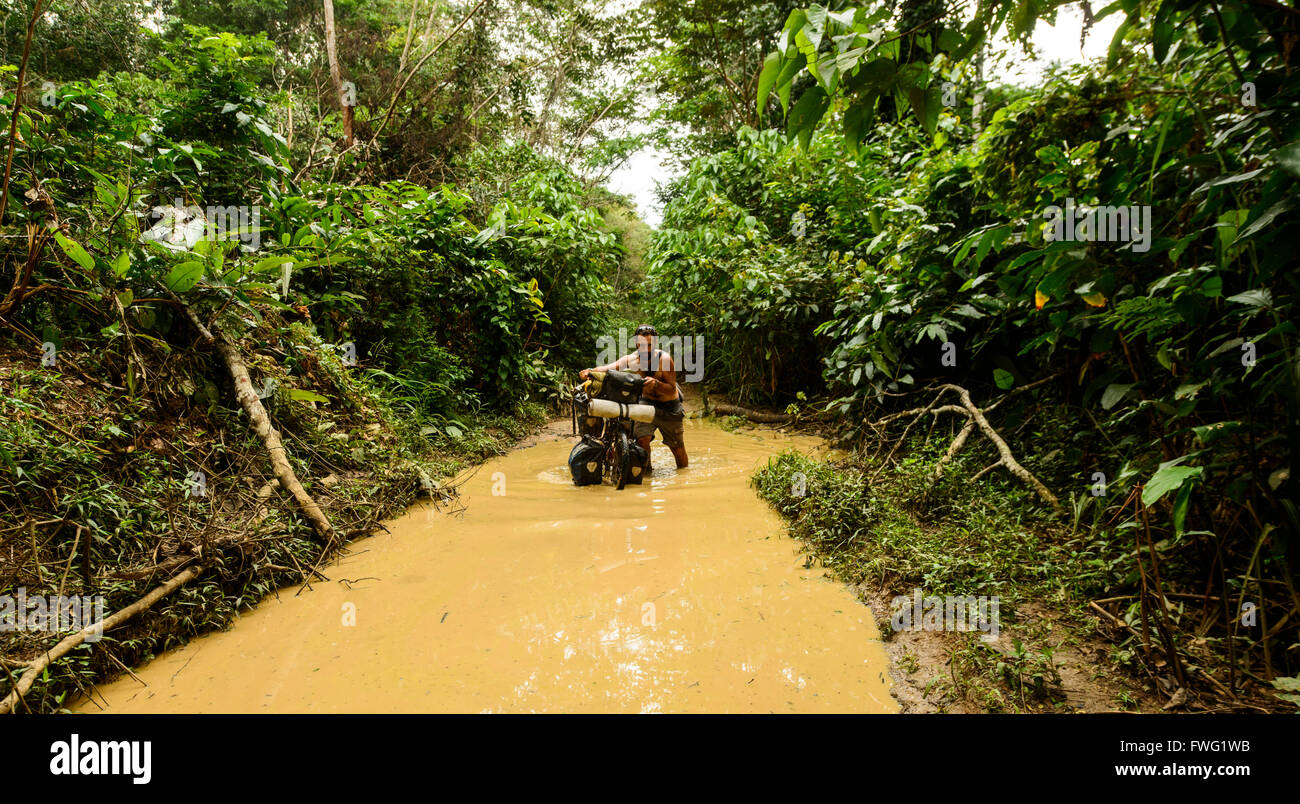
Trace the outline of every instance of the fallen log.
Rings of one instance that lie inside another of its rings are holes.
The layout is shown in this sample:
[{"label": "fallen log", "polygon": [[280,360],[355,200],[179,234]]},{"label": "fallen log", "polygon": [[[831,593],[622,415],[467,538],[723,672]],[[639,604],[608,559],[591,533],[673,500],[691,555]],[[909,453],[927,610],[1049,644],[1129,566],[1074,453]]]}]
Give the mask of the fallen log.
[{"label": "fallen log", "polygon": [[190,308],[185,306],[188,316],[205,340],[213,344],[223,359],[234,382],[236,398],[248,416],[251,426],[264,443],[280,486],[293,496],[300,510],[323,540],[332,541],[335,530],[313,498],[307,493],[288,462],[286,450],[278,432],[272,427],[269,417],[254,388],[246,366],[238,350],[221,332],[210,331]]},{"label": "fallen log", "polygon": [[[963,427],[933,470],[932,479],[937,481],[943,474],[945,468],[953,459],[977,427],[993,443],[999,455],[999,460],[977,473],[970,481],[975,481],[1000,466],[1033,488],[1040,498],[1055,509],[1060,509],[1060,501],[1047,487],[1017,461],[1006,442],[992,426],[985,415],[1013,394],[1007,395],[982,409],[974,404],[966,388],[952,384],[939,385],[940,396],[945,391],[956,393],[961,401],[960,405],[938,405],[938,397],[927,406],[914,408],[889,415],[869,424],[879,429],[891,421],[908,416],[918,417],[928,412],[936,416],[941,413],[953,413],[967,417]],[[1027,390],[1046,381],[1049,377],[1016,390]],[[889,457],[898,449],[896,444]],[[907,429],[911,429],[914,419]]]},{"label": "fallen log", "polygon": [[1060,502],[1054,494],[1031,473],[1018,463],[1012,454],[1009,447],[988,421],[983,412],[973,403],[968,391],[960,386],[945,384],[940,389],[952,390],[958,394],[965,408],[984,434],[995,446],[1000,456],[999,463],[1014,475],[1035,489],[1041,499],[1055,508],[1060,508]]},{"label": "fallen log", "polygon": [[788,414],[780,413],[770,413],[753,410],[725,403],[716,403],[707,411],[713,415],[732,415],[746,418],[752,422],[768,424],[784,424],[792,421],[793,417]]},{"label": "fallen log", "polygon": [[32,660],[9,694],[0,703],[0,715],[13,712],[17,704],[50,664],[66,655],[92,635],[101,635],[109,629],[120,625],[139,613],[148,609],[155,603],[198,575],[203,567],[195,566],[183,571],[127,607],[100,621],[84,628],[60,641],[55,647]]}]

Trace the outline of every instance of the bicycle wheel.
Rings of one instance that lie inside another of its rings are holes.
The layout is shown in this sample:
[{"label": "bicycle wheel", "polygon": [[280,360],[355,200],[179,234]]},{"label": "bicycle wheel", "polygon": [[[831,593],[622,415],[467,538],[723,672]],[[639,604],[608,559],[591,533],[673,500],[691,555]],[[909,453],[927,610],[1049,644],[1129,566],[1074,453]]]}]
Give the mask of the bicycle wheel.
[{"label": "bicycle wheel", "polygon": [[626,427],[620,429],[615,442],[615,452],[611,467],[611,479],[616,485],[616,490],[623,490],[630,475],[631,455],[630,442]]}]

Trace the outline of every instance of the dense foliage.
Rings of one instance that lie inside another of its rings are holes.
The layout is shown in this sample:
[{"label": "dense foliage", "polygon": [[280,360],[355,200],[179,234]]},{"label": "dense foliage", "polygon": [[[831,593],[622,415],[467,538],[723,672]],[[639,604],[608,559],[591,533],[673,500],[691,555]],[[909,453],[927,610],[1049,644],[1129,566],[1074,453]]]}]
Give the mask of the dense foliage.
[{"label": "dense foliage", "polygon": [[[619,248],[580,184],[563,166],[521,145],[489,148],[468,156],[461,170],[476,193],[395,181],[372,187],[292,174],[291,148],[277,129],[279,110],[255,80],[268,55],[264,41],[193,29],[187,39],[173,44],[158,74],[124,74],[61,84],[48,105],[25,108],[17,129],[25,148],[12,183],[39,203],[10,207],[14,218],[35,224],[54,219],[61,226],[46,260],[37,264],[21,303],[7,312],[10,325],[65,349],[111,328],[128,343],[137,336],[164,344],[175,334],[176,315],[169,291],[220,306],[231,324],[270,308],[308,317],[332,343],[353,342],[361,360],[418,386],[433,414],[448,415],[486,403],[509,406],[525,400],[552,358],[574,367],[587,359],[608,302],[604,281],[619,265]],[[203,229],[212,208],[239,208],[250,231],[258,223],[261,229],[219,239]],[[27,244],[15,237],[5,244],[14,259],[24,259]],[[96,306],[67,304],[72,295],[100,301]]]},{"label": "dense foliage", "polygon": [[[640,231],[628,200],[598,186],[598,176],[625,156],[624,112],[594,73],[618,58],[620,35],[587,3],[335,3],[335,48],[355,76],[358,102],[345,116],[329,86],[320,3],[67,3],[1,2],[0,120],[6,163],[0,207],[0,524],[0,592],[104,594],[111,614],[198,558],[218,568],[176,596],[177,604],[110,636],[113,655],[82,650],[23,701],[31,710],[55,710],[89,680],[228,620],[272,589],[305,578],[334,550],[425,494],[445,502],[439,479],[503,447],[556,405],[565,373],[588,365],[616,307],[611,284],[640,259],[626,249]],[[291,504],[268,511],[268,454],[232,387],[233,371],[205,338],[212,333],[239,352],[286,455],[337,531],[325,540]],[[581,29],[600,35],[568,50],[545,95],[539,70],[494,71],[516,60],[495,48],[494,31],[514,22],[542,42]],[[5,643],[4,668],[39,651],[44,638],[34,632]],[[201,475],[207,491],[195,497],[190,474]]]},{"label": "dense foliage", "polygon": [[[816,543],[834,547],[874,529],[880,562],[836,557],[847,577],[875,572],[941,584],[1043,581],[1080,562],[1078,593],[1127,600],[1126,627],[1157,633],[1180,684],[1213,646],[1244,673],[1266,679],[1300,673],[1296,445],[1300,437],[1296,189],[1300,176],[1300,86],[1294,82],[1300,14],[1287,4],[1249,0],[1121,0],[1084,14],[1088,24],[1119,19],[1106,60],[1050,69],[1035,87],[1006,86],[985,70],[1004,43],[1021,46],[1066,3],[1046,0],[803,4],[778,0],[463,0],[271,0],[0,0],[0,124],[6,161],[0,203],[0,368],[13,364],[0,391],[0,510],[53,524],[44,542],[4,566],[5,582],[46,588],[75,555],[121,564],[210,535],[204,527],[163,536],[181,508],[164,450],[191,460],[203,443],[213,477],[257,470],[240,439],[221,440],[238,420],[227,379],[196,339],[208,325],[245,350],[275,424],[294,436],[295,460],[365,476],[388,448],[401,457],[400,487],[431,448],[480,455],[492,436],[556,399],[563,371],[590,364],[598,336],[645,314],[666,334],[705,337],[705,384],[743,404],[773,405],[829,424],[855,453],[840,467],[784,458],[759,479],[761,488]],[[941,481],[931,470],[958,431],[906,414],[952,384],[970,390],[1031,473],[1068,501],[1069,511],[1017,512],[1042,500],[965,452]],[[653,234],[603,181],[651,141],[685,169],[662,190],[664,224]],[[41,404],[68,404],[82,415],[67,443],[41,423]],[[313,560],[300,521],[267,561]],[[991,559],[916,564],[948,542],[984,552]],[[1166,602],[1165,591],[1201,595],[1201,623]],[[247,578],[218,608],[227,613],[271,583]],[[141,579],[117,574],[110,590],[123,601],[141,593]],[[800,473],[825,486],[798,500],[782,490]],[[1056,565],[1010,571],[1026,555],[1040,553]],[[897,476],[917,486],[895,493],[870,487]],[[77,377],[75,394],[46,368]],[[1010,489],[991,505],[976,490]],[[112,406],[98,423],[84,408]]]},{"label": "dense foliage", "polygon": [[[1300,382],[1295,326],[1298,284],[1289,244],[1299,236],[1294,210],[1300,158],[1296,87],[1281,80],[1290,67],[1296,15],[1287,8],[1185,2],[1124,0],[1096,13],[1124,15],[1105,62],[1058,69],[1030,92],[977,82],[972,64],[994,30],[1023,38],[1046,6],[982,2],[974,16],[951,15],[922,32],[883,5],[836,11],[814,6],[791,13],[758,82],[754,109],[763,110],[777,94],[787,131],[739,129],[735,146],[700,160],[666,194],[665,223],[648,258],[661,314],[710,337],[710,382],[747,398],[785,404],[802,392],[831,391],[830,410],[861,437],[877,432],[862,426],[933,383],[957,382],[986,398],[1048,378],[1033,394],[1068,411],[1078,426],[1055,443],[1030,445],[1037,470],[1074,500],[1075,511],[1106,532],[1134,535],[1152,557],[1129,556],[1130,584],[1161,570],[1198,590],[1208,585],[1233,603],[1265,600],[1269,626],[1248,628],[1225,606],[1218,627],[1245,638],[1267,669],[1294,675],[1300,660],[1283,624],[1298,606],[1291,568],[1300,560],[1300,522],[1294,501]],[[1073,207],[1104,208],[1093,231],[1055,228],[1054,221]]]}]

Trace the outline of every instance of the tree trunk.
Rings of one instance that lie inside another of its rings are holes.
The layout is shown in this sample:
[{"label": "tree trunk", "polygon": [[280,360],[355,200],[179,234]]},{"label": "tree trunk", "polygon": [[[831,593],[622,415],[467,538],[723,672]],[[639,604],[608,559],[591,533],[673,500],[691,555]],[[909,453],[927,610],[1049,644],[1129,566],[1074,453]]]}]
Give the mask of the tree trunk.
[{"label": "tree trunk", "polygon": [[343,116],[345,140],[347,146],[351,147],[353,143],[353,107],[347,103],[344,96],[340,68],[337,56],[333,0],[323,0],[325,23],[326,52],[336,100],[341,110]]}]

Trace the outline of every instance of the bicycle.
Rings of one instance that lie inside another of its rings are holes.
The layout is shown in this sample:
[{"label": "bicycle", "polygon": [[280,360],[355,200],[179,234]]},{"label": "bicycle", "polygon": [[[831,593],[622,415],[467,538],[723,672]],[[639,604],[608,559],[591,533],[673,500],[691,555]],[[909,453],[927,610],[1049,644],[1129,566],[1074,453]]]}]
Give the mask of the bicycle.
[{"label": "bicycle", "polygon": [[586,382],[573,389],[573,407],[574,435],[578,434],[578,419],[583,419],[582,435],[584,439],[591,438],[600,444],[598,456],[600,478],[608,477],[618,490],[623,490],[628,482],[639,484],[644,476],[644,467],[633,435],[635,420],[630,416],[632,406],[619,404],[617,416],[599,416],[590,413],[591,398],[587,394]]}]

